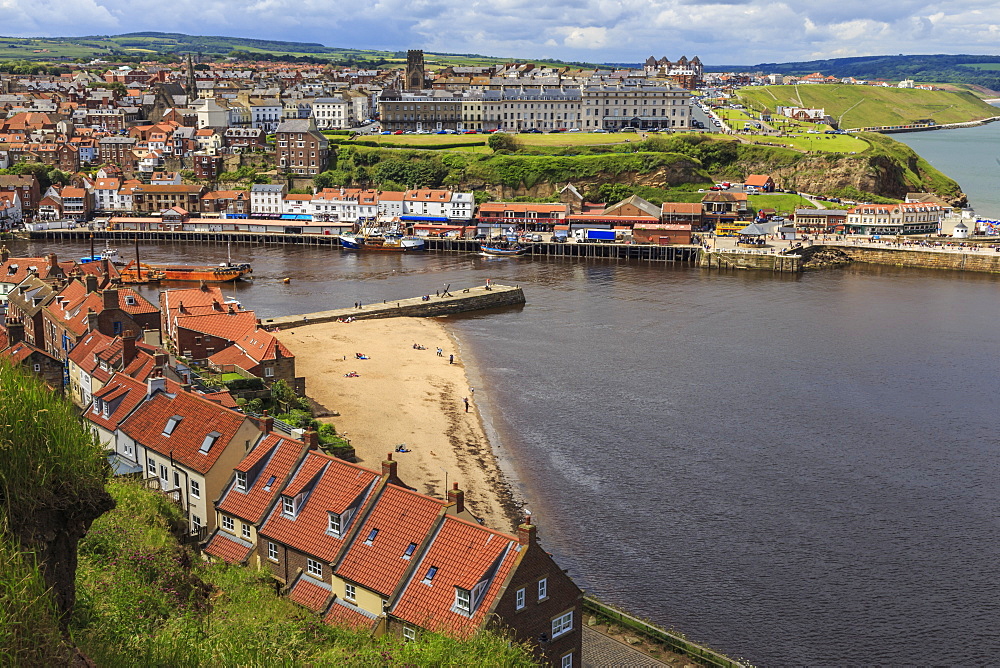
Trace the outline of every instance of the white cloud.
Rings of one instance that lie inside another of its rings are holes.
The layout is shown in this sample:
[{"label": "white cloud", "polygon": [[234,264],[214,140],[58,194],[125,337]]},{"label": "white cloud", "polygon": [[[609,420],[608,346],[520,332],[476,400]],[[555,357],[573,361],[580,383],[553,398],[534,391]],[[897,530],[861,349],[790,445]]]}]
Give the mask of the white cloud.
[{"label": "white cloud", "polygon": [[529,59],[547,57],[596,62],[641,62],[648,56],[699,56],[708,64],[753,64],[850,55],[910,53],[993,53],[1000,33],[1000,7],[992,0],[895,0],[886,3],[869,0],[621,0],[562,0],[543,4],[527,0],[358,0],[356,4],[333,7],[325,0],[177,0],[166,5],[159,0],[0,0],[4,34],[26,36],[101,34],[151,30],[317,42],[333,46],[398,50],[421,48],[427,51],[482,54]]}]

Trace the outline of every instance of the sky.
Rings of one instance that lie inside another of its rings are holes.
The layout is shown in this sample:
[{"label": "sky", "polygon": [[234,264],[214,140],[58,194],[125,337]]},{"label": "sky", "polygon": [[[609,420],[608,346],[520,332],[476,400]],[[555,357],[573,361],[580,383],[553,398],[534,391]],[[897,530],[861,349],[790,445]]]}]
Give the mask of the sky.
[{"label": "sky", "polygon": [[801,0],[794,2],[761,0],[631,0],[405,0],[356,0],[352,4],[327,0],[95,0],[0,0],[0,32],[7,36],[75,36],[150,31],[316,42],[337,47],[400,50],[419,48],[429,52],[471,53],[528,60],[549,58],[590,62],[643,62],[649,55],[671,59],[699,56],[704,64],[744,65],[866,55],[947,53],[1000,54],[1000,4],[993,0],[838,0]]}]

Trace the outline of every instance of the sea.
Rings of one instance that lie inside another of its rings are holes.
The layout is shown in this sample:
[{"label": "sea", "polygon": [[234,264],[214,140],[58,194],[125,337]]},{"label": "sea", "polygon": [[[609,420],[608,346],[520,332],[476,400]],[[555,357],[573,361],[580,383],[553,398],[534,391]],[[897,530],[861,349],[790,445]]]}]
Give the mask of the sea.
[{"label": "sea", "polygon": [[[798,276],[710,271],[688,266],[543,258],[497,258],[442,253],[368,254],[316,248],[233,245],[233,256],[253,263],[256,280],[224,289],[264,318],[458,289],[487,281],[522,286],[528,301],[523,307],[449,317],[497,446],[502,448],[516,492],[539,526],[542,543],[586,592],[758,666],[994,664],[1000,654],[996,585],[1000,551],[1000,415],[997,390],[1000,377],[1000,277],[861,265]],[[963,185],[980,213],[1000,216],[994,155],[1000,123],[977,128],[898,136]],[[143,245],[145,261],[221,262],[227,258],[226,245],[165,243]],[[55,251],[66,258],[89,254],[84,244],[16,243],[14,253]]]}]

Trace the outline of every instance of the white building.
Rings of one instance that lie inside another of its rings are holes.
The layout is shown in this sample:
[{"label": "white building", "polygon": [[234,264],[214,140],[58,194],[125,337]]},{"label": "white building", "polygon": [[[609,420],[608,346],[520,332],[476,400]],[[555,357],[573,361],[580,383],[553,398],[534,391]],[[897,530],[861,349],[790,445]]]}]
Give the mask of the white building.
[{"label": "white building", "polygon": [[334,97],[316,98],[311,109],[318,129],[341,129],[350,126],[350,113],[351,107],[345,99]]},{"label": "white building", "polygon": [[279,215],[282,213],[283,201],[286,189],[284,185],[258,184],[252,185],[250,194],[251,200],[251,214],[275,214]]}]

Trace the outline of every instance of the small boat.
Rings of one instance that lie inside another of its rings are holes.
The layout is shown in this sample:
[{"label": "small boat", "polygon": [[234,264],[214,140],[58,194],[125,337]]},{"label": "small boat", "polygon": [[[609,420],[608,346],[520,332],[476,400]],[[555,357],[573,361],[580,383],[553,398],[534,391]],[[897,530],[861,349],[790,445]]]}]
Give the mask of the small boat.
[{"label": "small boat", "polygon": [[339,238],[342,248],[349,250],[384,251],[391,252],[405,252],[424,249],[424,240],[417,237],[405,235],[400,232],[390,231],[381,231],[383,232],[341,234]]},{"label": "small boat", "polygon": [[91,255],[80,258],[78,262],[82,264],[107,260],[117,266],[122,266],[126,264],[125,258],[121,255],[117,249],[111,248],[107,242],[105,248],[99,253],[95,253],[93,247],[93,243],[91,243]]},{"label": "small boat", "polygon": [[519,256],[527,253],[527,248],[515,242],[505,241],[496,241],[494,242],[485,242],[481,244],[481,250],[483,254],[490,256],[506,257],[509,256]]}]

